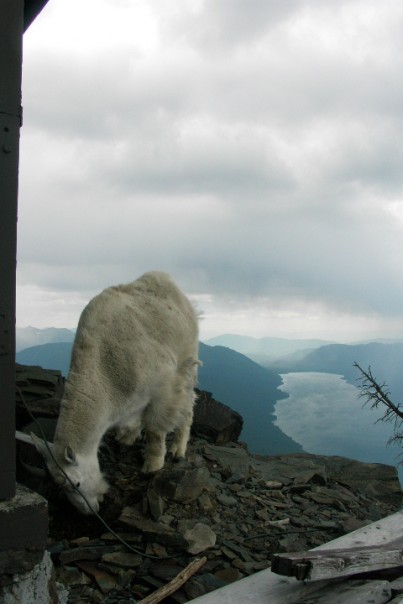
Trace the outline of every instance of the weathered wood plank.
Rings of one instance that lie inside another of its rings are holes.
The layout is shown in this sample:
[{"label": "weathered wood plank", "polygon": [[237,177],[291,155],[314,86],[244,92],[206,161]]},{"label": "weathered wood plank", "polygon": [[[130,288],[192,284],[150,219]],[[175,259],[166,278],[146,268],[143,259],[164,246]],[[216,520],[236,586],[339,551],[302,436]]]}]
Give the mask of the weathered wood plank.
[{"label": "weathered wood plank", "polygon": [[379,546],[394,542],[403,539],[403,510],[393,514],[331,541],[318,547],[314,551],[337,549],[346,549],[350,547],[359,548],[370,546]]},{"label": "weathered wood plank", "polygon": [[330,584],[307,597],[298,598],[293,604],[385,604],[390,602],[391,594],[391,589],[388,581],[360,581],[353,580],[335,584]]},{"label": "weathered wood plank", "polygon": [[[403,594],[403,576],[401,576],[401,577],[398,578],[392,581],[391,580],[391,584],[392,592],[395,594]],[[402,575],[403,575],[403,571],[402,570]]]},{"label": "weathered wood plank", "polygon": [[[266,569],[227,586],[214,591],[193,600],[194,604],[263,604],[312,604],[328,604],[326,590],[333,590],[336,594],[344,584],[349,589],[353,580],[339,579],[325,581],[303,582],[273,573],[270,569]],[[369,545],[378,546],[395,541],[399,536],[403,536],[403,511],[397,513],[318,547],[310,553],[337,549],[362,548]],[[357,600],[349,600],[348,591],[344,594],[343,604],[356,604]],[[403,604],[403,598],[398,594],[397,599],[393,604]],[[314,595],[318,597],[323,594],[323,602],[312,600]],[[370,600],[363,599],[358,603],[369,604]],[[393,596],[385,596],[386,600],[380,600],[392,604],[387,599]]]},{"label": "weathered wood plank", "polygon": [[368,547],[360,549],[326,550],[279,554],[275,554],[272,559],[271,570],[276,573],[288,576],[293,576],[300,580],[318,580],[335,578],[355,575],[356,574],[403,566],[403,542],[400,548],[387,549],[387,547]]},{"label": "weathered wood plank", "polygon": [[274,574],[266,570],[200,597],[192,600],[192,604],[339,604],[389,604],[392,594],[389,582],[381,580],[368,581],[346,580],[340,580],[309,582],[298,582],[294,579],[287,579]]},{"label": "weathered wood plank", "polygon": [[274,554],[272,561],[271,570],[278,574],[295,577],[300,580],[309,579],[313,580],[335,578],[384,569],[397,567],[403,565],[403,512],[401,511],[360,529],[308,552],[299,552],[283,554]]}]

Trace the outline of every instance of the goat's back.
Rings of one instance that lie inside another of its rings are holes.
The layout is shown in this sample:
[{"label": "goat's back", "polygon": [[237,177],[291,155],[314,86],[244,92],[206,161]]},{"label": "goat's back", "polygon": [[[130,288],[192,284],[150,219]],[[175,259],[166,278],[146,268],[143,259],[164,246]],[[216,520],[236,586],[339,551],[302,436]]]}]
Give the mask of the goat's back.
[{"label": "goat's back", "polygon": [[108,288],[91,300],[82,313],[78,326],[72,354],[71,371],[75,374],[97,374],[99,378],[123,393],[127,393],[142,387],[147,388],[147,383],[153,379],[164,379],[164,373],[177,370],[193,361],[197,362],[198,348],[198,324],[196,311],[190,302],[166,273],[156,271],[147,273],[135,281],[127,284]]}]

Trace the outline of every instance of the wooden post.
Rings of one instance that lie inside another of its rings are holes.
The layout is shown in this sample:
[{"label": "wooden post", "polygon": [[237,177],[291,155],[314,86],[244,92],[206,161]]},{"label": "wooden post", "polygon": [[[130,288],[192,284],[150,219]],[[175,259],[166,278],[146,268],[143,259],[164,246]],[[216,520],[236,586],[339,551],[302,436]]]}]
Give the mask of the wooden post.
[{"label": "wooden post", "polygon": [[22,120],[21,99],[22,45],[24,22],[24,0],[0,0],[0,461],[0,499],[12,498],[15,493],[15,363],[15,295],[16,249],[19,148],[19,133]]},{"label": "wooden post", "polygon": [[8,499],[15,495],[15,318],[17,235],[18,181],[19,156],[19,134],[22,123],[21,90],[22,66],[22,48],[23,34],[49,0],[0,0],[0,461],[0,499]]}]

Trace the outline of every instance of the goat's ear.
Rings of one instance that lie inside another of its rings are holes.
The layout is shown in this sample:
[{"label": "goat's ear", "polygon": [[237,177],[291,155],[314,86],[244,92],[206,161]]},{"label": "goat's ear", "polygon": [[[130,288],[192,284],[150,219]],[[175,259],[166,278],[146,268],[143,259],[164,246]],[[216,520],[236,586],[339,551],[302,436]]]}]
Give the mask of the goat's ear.
[{"label": "goat's ear", "polygon": [[72,464],[76,464],[76,455],[71,446],[66,446],[64,453],[65,460],[69,463]]},{"label": "goat's ear", "polygon": [[51,448],[53,446],[51,442],[46,444],[44,440],[43,440],[33,433],[31,432],[30,436],[31,436],[32,441],[35,446],[36,450],[45,458],[45,460],[49,459],[50,457],[49,451],[47,445]]}]

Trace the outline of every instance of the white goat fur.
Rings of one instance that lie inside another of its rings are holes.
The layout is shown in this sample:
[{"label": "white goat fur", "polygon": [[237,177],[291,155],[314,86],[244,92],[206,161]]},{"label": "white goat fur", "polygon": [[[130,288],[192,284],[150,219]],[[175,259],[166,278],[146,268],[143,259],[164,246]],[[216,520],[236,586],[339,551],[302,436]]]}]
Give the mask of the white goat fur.
[{"label": "white goat fur", "polygon": [[[167,274],[160,272],[149,272],[130,284],[107,288],[88,303],[80,318],[73,347],[70,368],[61,405],[53,447],[53,455],[74,484],[80,484],[80,489],[96,512],[108,486],[100,471],[98,459],[98,450],[102,437],[108,429],[115,428],[119,440],[128,445],[133,444],[143,429],[146,436],[143,473],[155,472],[163,467],[166,451],[166,434],[174,431],[174,439],[170,450],[175,457],[185,456],[193,416],[194,388],[197,379],[198,355],[198,324],[196,310]],[[83,513],[92,513],[80,496],[64,478],[41,441],[37,445],[46,459],[49,470],[56,482],[62,483],[71,502]]]}]

